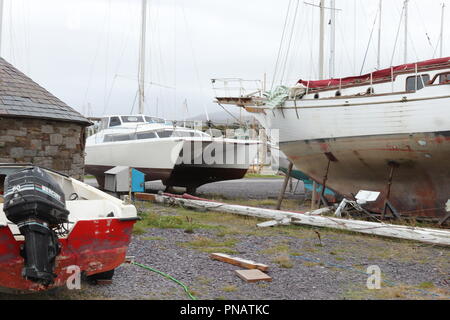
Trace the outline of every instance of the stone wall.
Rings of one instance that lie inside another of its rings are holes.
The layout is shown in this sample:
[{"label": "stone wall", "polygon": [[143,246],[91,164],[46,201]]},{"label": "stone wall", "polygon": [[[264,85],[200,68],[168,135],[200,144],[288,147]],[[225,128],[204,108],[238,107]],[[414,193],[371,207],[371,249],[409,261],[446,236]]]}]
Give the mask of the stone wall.
[{"label": "stone wall", "polygon": [[56,170],[71,176],[77,179],[82,180],[84,176],[84,155],[85,135],[83,126],[73,123],[36,119],[6,118],[0,118],[0,163],[31,163]]}]

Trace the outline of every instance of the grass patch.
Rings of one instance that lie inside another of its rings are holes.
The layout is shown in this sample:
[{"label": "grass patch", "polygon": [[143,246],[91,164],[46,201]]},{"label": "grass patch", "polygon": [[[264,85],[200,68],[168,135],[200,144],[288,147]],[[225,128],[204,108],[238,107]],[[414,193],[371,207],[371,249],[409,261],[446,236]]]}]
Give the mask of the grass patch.
[{"label": "grass patch", "polygon": [[227,292],[233,292],[237,291],[238,287],[237,289],[237,286],[233,285],[228,285],[230,286],[226,286],[222,288],[222,291]]},{"label": "grass patch", "polygon": [[281,268],[292,268],[294,264],[293,263],[290,258],[288,254],[284,253],[277,256],[272,260],[273,262],[278,264]]},{"label": "grass patch", "polygon": [[289,245],[287,244],[281,244],[261,250],[260,253],[265,254],[273,254],[284,253],[288,253],[290,249]]},{"label": "grass patch", "polygon": [[145,240],[156,240],[154,241],[161,240],[165,240],[165,238],[161,237],[153,237],[149,236],[151,237],[143,237],[140,239]]},{"label": "grass patch", "polygon": [[417,287],[423,289],[430,289],[435,288],[435,285],[431,282],[424,282],[420,283]]},{"label": "grass patch", "polygon": [[195,249],[204,252],[208,253],[217,252],[231,254],[238,253],[234,248],[237,241],[234,239],[227,239],[223,241],[218,241],[207,237],[200,236],[195,239],[191,241],[187,242],[178,243],[180,246]]},{"label": "grass patch", "polygon": [[195,221],[191,216],[165,215],[158,213],[144,213],[140,215],[142,219],[136,223],[135,223],[133,231],[134,234],[141,234],[145,233],[148,228],[157,228],[164,229],[168,228],[183,229],[192,233],[195,229],[214,229],[219,227],[200,223]]}]

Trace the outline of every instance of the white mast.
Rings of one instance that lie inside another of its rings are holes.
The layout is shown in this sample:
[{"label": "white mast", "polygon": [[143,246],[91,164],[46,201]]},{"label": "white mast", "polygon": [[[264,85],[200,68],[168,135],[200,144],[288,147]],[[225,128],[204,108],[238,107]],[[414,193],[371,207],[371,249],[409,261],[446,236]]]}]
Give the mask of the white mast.
[{"label": "white mast", "polygon": [[405,0],[404,3],[404,7],[405,11],[404,16],[405,14],[404,34],[404,62],[406,65],[407,61],[407,40],[408,22],[408,0]]},{"label": "white mast", "polygon": [[444,13],[445,3],[442,3],[441,19],[441,23],[440,40],[440,57],[444,56],[443,55],[443,41],[444,23]]},{"label": "white mast", "polygon": [[146,32],[146,28],[147,0],[142,0],[142,6],[141,11],[142,9],[141,28],[140,50],[139,59],[139,73],[138,77],[139,85],[139,114],[144,114],[144,109],[145,95],[144,91],[145,81],[145,48]]},{"label": "white mast", "polygon": [[382,0],[379,0],[379,14],[378,33],[378,40],[377,65],[377,69],[380,69],[381,64],[380,60],[381,48],[381,25],[382,19],[381,21],[382,13]]},{"label": "white mast", "polygon": [[330,18],[331,29],[330,30],[330,49],[329,70],[329,77],[334,79],[335,75],[335,0],[334,0],[329,1],[331,2],[330,7],[331,7]]},{"label": "white mast", "polygon": [[320,80],[324,78],[324,1],[326,0],[321,0],[320,3],[320,30],[319,51],[319,78]]},{"label": "white mast", "polygon": [[2,34],[3,18],[3,13],[4,1],[2,0],[0,0],[0,55],[1,57],[2,41]]}]

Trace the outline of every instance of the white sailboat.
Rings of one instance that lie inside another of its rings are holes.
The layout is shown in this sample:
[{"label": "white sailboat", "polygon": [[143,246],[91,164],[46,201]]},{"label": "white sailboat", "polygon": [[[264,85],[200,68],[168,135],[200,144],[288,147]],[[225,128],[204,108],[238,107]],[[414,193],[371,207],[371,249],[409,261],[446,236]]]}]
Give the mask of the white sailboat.
[{"label": "white sailboat", "polygon": [[[442,219],[446,215],[445,204],[449,197],[450,167],[446,164],[450,154],[450,57],[393,66],[358,76],[312,81],[300,80],[293,87],[279,87],[271,97],[242,96],[230,97],[216,97],[220,104],[233,104],[243,107],[254,115],[266,129],[278,129],[281,149],[295,166],[314,180],[350,198],[360,190],[380,191],[380,195],[371,208],[375,212],[387,213],[389,208],[396,215],[432,217]],[[321,56],[319,70],[323,76],[323,53]],[[407,0],[404,4],[405,21],[407,21]],[[320,1],[321,13],[324,8],[324,1]],[[320,48],[323,50],[323,28]]]}]

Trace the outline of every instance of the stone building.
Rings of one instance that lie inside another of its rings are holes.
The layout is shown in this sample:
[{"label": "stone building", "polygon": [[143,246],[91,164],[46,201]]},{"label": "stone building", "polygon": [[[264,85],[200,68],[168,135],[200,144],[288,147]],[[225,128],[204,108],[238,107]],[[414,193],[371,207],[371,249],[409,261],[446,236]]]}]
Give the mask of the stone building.
[{"label": "stone building", "polygon": [[31,163],[56,170],[81,180],[84,175],[84,165],[85,127],[91,124],[86,118],[47,91],[0,57],[0,163]]}]

